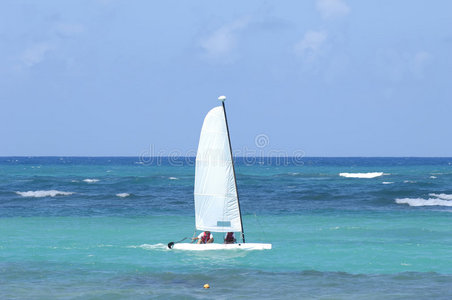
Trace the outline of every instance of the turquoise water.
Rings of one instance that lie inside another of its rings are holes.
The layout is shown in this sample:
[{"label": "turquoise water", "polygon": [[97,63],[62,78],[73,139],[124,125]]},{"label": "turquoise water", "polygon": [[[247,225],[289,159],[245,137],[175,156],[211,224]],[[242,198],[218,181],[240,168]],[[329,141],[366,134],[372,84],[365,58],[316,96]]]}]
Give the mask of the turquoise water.
[{"label": "turquoise water", "polygon": [[[273,243],[271,251],[228,251],[194,252],[167,250],[166,243],[194,235],[194,219],[192,194],[194,168],[190,161],[184,161],[182,165],[169,162],[142,164],[138,158],[0,158],[0,298],[65,298],[69,299],[172,298],[277,298],[296,297],[329,299],[434,298],[450,299],[452,295],[452,183],[452,158],[432,159],[408,158],[381,159],[333,158],[327,159],[305,158],[302,164],[278,165],[271,161],[249,165],[238,161],[238,182],[247,241]],[[385,174],[374,178],[348,178],[338,175],[343,172],[356,173],[381,172]],[[206,282],[212,287],[207,290],[201,288]],[[215,234],[216,241],[221,240],[222,234]]]}]

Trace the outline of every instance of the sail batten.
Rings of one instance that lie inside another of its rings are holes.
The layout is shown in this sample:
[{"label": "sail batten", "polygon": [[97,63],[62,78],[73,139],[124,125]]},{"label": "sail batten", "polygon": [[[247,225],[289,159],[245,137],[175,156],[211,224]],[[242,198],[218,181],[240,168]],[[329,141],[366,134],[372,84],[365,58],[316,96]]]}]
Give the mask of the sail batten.
[{"label": "sail batten", "polygon": [[223,106],[219,106],[214,108],[206,115],[201,132],[196,161],[195,182],[194,197],[195,203],[196,229],[201,230],[207,230],[215,232],[242,232],[241,218],[238,201],[235,177],[229,141],[224,110]]}]

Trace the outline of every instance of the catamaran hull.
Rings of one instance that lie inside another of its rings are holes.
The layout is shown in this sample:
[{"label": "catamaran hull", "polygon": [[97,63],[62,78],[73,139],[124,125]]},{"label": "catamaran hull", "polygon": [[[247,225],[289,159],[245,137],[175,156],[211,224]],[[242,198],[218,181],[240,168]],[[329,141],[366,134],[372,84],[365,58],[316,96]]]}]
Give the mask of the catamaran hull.
[{"label": "catamaran hull", "polygon": [[248,243],[226,244],[196,244],[180,243],[176,243],[171,249],[184,250],[196,251],[217,250],[268,250],[272,249],[272,244],[256,243]]}]

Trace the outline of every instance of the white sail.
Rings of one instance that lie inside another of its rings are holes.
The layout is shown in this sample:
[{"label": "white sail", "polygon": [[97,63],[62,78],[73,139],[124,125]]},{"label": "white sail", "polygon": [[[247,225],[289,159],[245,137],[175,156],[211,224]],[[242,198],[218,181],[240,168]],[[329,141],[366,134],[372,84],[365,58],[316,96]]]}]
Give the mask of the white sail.
[{"label": "white sail", "polygon": [[204,120],[201,132],[196,161],[194,197],[195,205],[196,225],[196,229],[217,232],[241,232],[242,230],[235,178],[224,111],[223,106],[218,106],[209,111]]}]

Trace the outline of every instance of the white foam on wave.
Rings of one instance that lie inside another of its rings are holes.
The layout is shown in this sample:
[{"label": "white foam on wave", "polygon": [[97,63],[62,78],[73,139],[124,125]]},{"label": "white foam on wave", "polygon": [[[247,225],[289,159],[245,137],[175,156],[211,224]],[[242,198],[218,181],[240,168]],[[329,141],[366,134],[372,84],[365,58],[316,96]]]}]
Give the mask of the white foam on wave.
[{"label": "white foam on wave", "polygon": [[431,179],[436,179],[438,177],[431,175],[433,176],[430,176]]},{"label": "white foam on wave", "polygon": [[174,177],[169,177],[169,180],[177,180],[180,178]]},{"label": "white foam on wave", "polygon": [[431,193],[430,192],[429,196],[434,197],[445,200],[452,200],[452,196],[451,194],[439,193],[441,194]]},{"label": "white foam on wave", "polygon": [[130,196],[130,194],[128,193],[119,193],[115,195],[118,197],[122,197],[122,198]]},{"label": "white foam on wave", "polygon": [[381,183],[386,185],[388,184],[392,184],[395,182],[383,182]]},{"label": "white foam on wave", "polygon": [[350,178],[375,178],[384,175],[388,175],[390,174],[385,174],[382,172],[371,172],[367,173],[339,173],[339,176]]},{"label": "white foam on wave", "polygon": [[36,190],[38,191],[17,192],[15,193],[24,197],[34,197],[38,198],[43,197],[51,197],[60,196],[65,196],[75,194],[72,192],[67,192],[55,190]]},{"label": "white foam on wave", "polygon": [[409,206],[413,206],[417,207],[422,206],[452,206],[452,201],[435,198],[424,199],[422,198],[404,198],[400,199],[396,199],[395,202],[398,204],[408,204]]},{"label": "white foam on wave", "polygon": [[87,179],[82,180],[87,183],[94,183],[99,181],[99,179],[91,179],[87,178]]}]

